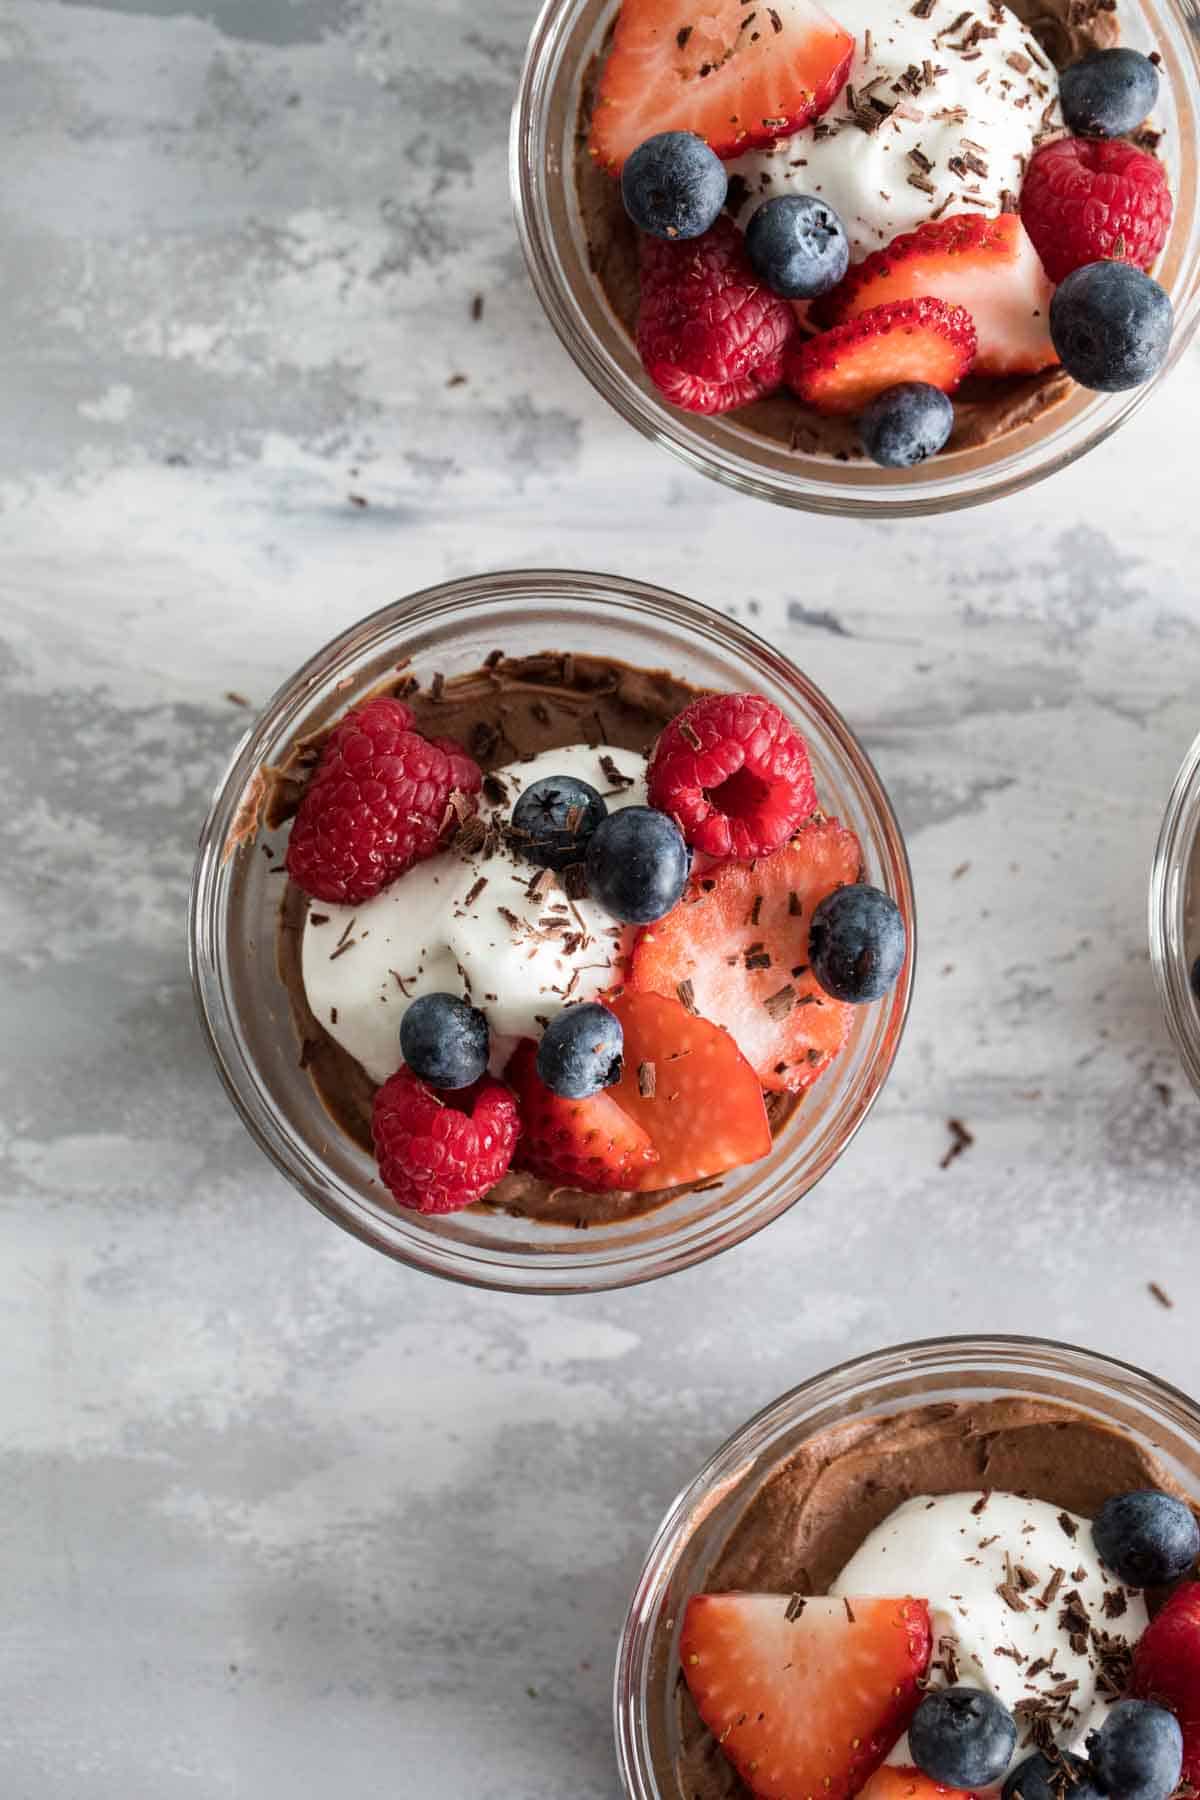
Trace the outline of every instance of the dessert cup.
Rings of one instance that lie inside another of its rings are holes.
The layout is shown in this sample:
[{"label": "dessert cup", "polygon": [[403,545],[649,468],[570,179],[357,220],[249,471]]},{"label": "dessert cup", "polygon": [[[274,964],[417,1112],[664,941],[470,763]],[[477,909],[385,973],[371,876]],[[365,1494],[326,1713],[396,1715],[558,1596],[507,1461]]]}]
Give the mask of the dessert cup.
[{"label": "dessert cup", "polygon": [[648,1553],[623,1630],[617,1661],[614,1702],[616,1742],[623,1792],[631,1800],[686,1800],[675,1774],[678,1631],[688,1598],[705,1590],[710,1570],[741,1513],[774,1473],[814,1434],[852,1419],[885,1416],[927,1403],[1035,1398],[1058,1402],[1123,1433],[1153,1455],[1184,1491],[1200,1497],[1200,1406],[1188,1396],[1141,1370],[1070,1345],[1017,1336],[963,1337],[922,1341],[883,1350],[841,1365],[798,1386],[751,1419],[720,1448],[672,1505]]},{"label": "dessert cup", "polygon": [[1200,1093],[1200,1005],[1191,988],[1190,971],[1200,951],[1200,736],[1190,748],[1171,791],[1154,853],[1149,894],[1149,933],[1152,964],[1167,1025],[1193,1089]]},{"label": "dessert cup", "polygon": [[[807,510],[871,517],[914,515],[957,509],[1014,492],[1066,466],[1109,435],[1146,400],[1156,383],[1117,395],[1075,389],[1042,416],[979,448],[941,454],[912,469],[897,471],[790,450],[745,428],[736,412],[710,419],[678,410],[665,401],[643,373],[635,347],[611,308],[591,268],[573,173],[580,95],[586,71],[618,12],[618,0],[546,0],[530,40],[515,106],[510,141],[510,174],[517,225],[532,281],[551,323],[583,373],[629,423],[697,469],[746,493]],[[1162,56],[1162,84],[1154,122],[1164,130],[1162,149],[1176,203],[1171,233],[1155,274],[1175,303],[1176,328],[1164,375],[1183,352],[1200,318],[1200,227],[1195,148],[1200,127],[1200,10],[1194,0],[1118,0],[1122,41]]]},{"label": "dessert cup", "polygon": [[[220,782],[202,833],[192,892],[189,939],[195,993],[207,1038],[228,1093],[257,1142],[298,1190],[332,1220],[395,1259],[442,1276],[487,1287],[535,1292],[582,1291],[632,1284],[684,1268],[742,1240],[787,1210],[832,1166],[864,1119],[886,1078],[902,1034],[912,983],[915,937],[910,871],[896,818],[872,764],[841,716],[796,667],[745,628],[680,595],[607,576],[535,571],[488,575],[427,590],[377,612],[334,639],[283,685],[242,741]],[[734,1170],[713,1187],[687,1193],[638,1218],[584,1230],[521,1219],[479,1208],[434,1218],[396,1209],[379,1182],[373,1160],[332,1124],[302,1067],[285,989],[277,973],[275,940],[286,832],[258,829],[265,770],[282,762],[295,740],[329,723],[404,663],[427,681],[435,669],[450,677],[478,667],[496,646],[513,656],[551,649],[604,656],[648,668],[664,668],[700,687],[757,690],[778,704],[807,737],[820,800],[858,833],[869,880],[893,895],[905,919],[910,950],[901,977],[883,1001],[859,1009],[851,1040],[759,1163]]]}]

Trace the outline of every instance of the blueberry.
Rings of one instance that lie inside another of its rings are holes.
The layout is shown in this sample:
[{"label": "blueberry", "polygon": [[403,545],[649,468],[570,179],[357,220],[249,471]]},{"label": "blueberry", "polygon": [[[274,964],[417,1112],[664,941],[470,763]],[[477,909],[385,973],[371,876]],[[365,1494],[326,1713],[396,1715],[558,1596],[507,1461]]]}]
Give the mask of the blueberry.
[{"label": "blueberry", "polygon": [[1131,264],[1108,260],[1090,263],[1068,274],[1051,298],[1049,321],[1051,337],[1065,370],[1082,386],[1101,391],[1120,391],[1141,385],[1157,373],[1166,359],[1173,327],[1173,304],[1161,286]]},{"label": "blueberry", "polygon": [[1183,1737],[1179,1722],[1170,1711],[1144,1701],[1129,1699],[1113,1705],[1100,1729],[1088,1737],[1087,1746],[1098,1785],[1114,1800],[1167,1800],[1179,1783],[1182,1771]]},{"label": "blueberry", "polygon": [[859,1005],[880,998],[894,985],[903,964],[906,950],[906,929],[898,907],[888,894],[862,883],[837,888],[816,905],[810,925],[808,946],[811,969],[823,990],[841,1001]]},{"label": "blueberry", "polygon": [[914,1763],[935,1782],[964,1789],[983,1787],[1002,1779],[1018,1741],[1015,1719],[995,1697],[982,1690],[959,1686],[927,1693],[912,1719],[908,1738]]},{"label": "blueberry", "polygon": [[611,1010],[600,1003],[585,1003],[567,1008],[550,1020],[538,1047],[535,1065],[540,1079],[553,1093],[568,1099],[583,1099],[617,1083],[621,1078],[623,1061],[623,1031],[619,1020]]},{"label": "blueberry", "polygon": [[859,436],[869,456],[880,466],[892,468],[911,468],[941,450],[948,438],[954,421],[954,408],[947,395],[929,384],[918,382],[904,382],[885,389],[867,406],[858,421]]},{"label": "blueberry", "polygon": [[659,238],[684,239],[700,236],[712,226],[725,205],[728,183],[725,165],[700,137],[688,131],[668,131],[647,139],[626,159],[621,178],[622,199],[627,213],[637,229]]},{"label": "blueberry", "polygon": [[1077,135],[1111,139],[1132,132],[1151,112],[1158,96],[1159,78],[1157,69],[1148,57],[1126,47],[1094,51],[1059,73],[1059,92],[1063,118],[1068,128]]},{"label": "blueberry", "polygon": [[1003,1789],[1002,1800],[1102,1800],[1102,1794],[1089,1763],[1072,1753],[1057,1750],[1052,1757],[1040,1752],[1034,1754],[1018,1765],[1006,1781]]},{"label": "blueberry", "polygon": [[679,828],[666,814],[645,806],[628,806],[609,815],[596,830],[588,846],[585,867],[590,895],[617,919],[631,923],[645,923],[659,918],[671,910],[679,899],[689,873],[690,854]]},{"label": "blueberry", "polygon": [[808,194],[775,196],[757,207],[746,227],[745,248],[757,276],[776,293],[789,299],[813,299],[827,293],[843,279],[849,265],[849,244],[839,215],[826,203]]},{"label": "blueberry", "polygon": [[530,783],[517,800],[512,813],[511,834],[515,847],[530,862],[557,869],[582,861],[591,835],[607,815],[607,805],[597,790],[589,784],[568,775],[543,777]]},{"label": "blueberry", "polygon": [[489,1027],[483,1013],[463,1000],[447,993],[431,993],[415,999],[403,1015],[400,1030],[400,1046],[405,1063],[419,1078],[435,1088],[457,1089],[469,1086],[485,1073],[489,1056]]},{"label": "blueberry", "polygon": [[1093,1540],[1101,1560],[1122,1582],[1137,1588],[1172,1582],[1188,1572],[1200,1554],[1200,1527],[1190,1507],[1183,1501],[1156,1490],[1138,1490],[1109,1498],[1093,1521]]}]

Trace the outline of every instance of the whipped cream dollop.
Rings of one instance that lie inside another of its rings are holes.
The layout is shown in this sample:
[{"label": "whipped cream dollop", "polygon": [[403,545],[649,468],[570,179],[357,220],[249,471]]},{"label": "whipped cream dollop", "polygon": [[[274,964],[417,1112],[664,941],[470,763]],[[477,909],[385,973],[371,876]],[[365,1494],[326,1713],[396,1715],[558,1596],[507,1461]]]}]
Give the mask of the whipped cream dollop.
[{"label": "whipped cream dollop", "polygon": [[[1105,1688],[1104,1671],[1123,1646],[1133,1646],[1147,1626],[1148,1614],[1140,1592],[1126,1588],[1103,1567],[1093,1544],[1090,1521],[1046,1503],[1009,1494],[969,1492],[911,1499],[900,1506],[867,1537],[830,1589],[843,1596],[910,1595],[928,1600],[934,1634],[930,1686],[969,1685],[989,1690],[1017,1717],[1018,1743],[1014,1765],[1033,1752],[1028,1733],[1035,1713],[1046,1717],[1060,1747],[1081,1747],[1088,1733],[1098,1728],[1115,1693]],[[906,1736],[887,1758],[892,1764],[912,1763]]]},{"label": "whipped cream dollop", "polygon": [[736,215],[743,228],[761,200],[785,193],[809,193],[822,197],[841,217],[856,261],[931,217],[973,210],[989,216],[1015,207],[1027,161],[1039,141],[1062,130],[1056,69],[1026,27],[1000,0],[978,0],[969,9],[952,0],[831,0],[831,11],[857,43],[847,85],[823,119],[765,151],[753,152],[728,163],[729,175],[743,180],[747,194]]},{"label": "whipped cream dollop", "polygon": [[602,792],[609,810],[646,802],[646,759],[640,752],[574,744],[507,765],[488,778],[487,787],[499,798],[480,797],[481,843],[472,849],[451,849],[412,867],[378,896],[356,907],[311,902],[300,947],[304,989],[312,1012],[333,1038],[380,1084],[402,1065],[398,1033],[405,1011],[416,997],[438,991],[462,997],[485,1012],[492,1030],[492,1071],[501,1070],[520,1036],[540,1037],[545,1021],[566,1004],[591,999],[615,982],[636,928],[625,927],[589,898],[571,899],[557,876],[515,856],[497,831],[485,829],[506,822],[522,789],[544,776],[572,775]]}]

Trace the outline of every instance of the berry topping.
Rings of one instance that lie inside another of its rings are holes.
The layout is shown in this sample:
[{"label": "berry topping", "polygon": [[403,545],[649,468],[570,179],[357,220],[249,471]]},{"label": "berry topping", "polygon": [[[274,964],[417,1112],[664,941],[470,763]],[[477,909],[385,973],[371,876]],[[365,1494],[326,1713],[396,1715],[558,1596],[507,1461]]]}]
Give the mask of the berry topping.
[{"label": "berry topping", "polygon": [[816,795],[805,741],[775,704],[756,694],[726,693],[698,698],[666,726],[654,747],[646,779],[651,803],[676,819],[689,845],[711,856],[747,858],[769,855],[787,841],[816,808]]},{"label": "berry topping", "polygon": [[1133,1587],[1146,1587],[1171,1582],[1188,1573],[1200,1555],[1200,1526],[1191,1508],[1181,1500],[1157,1490],[1138,1490],[1109,1498],[1097,1514],[1092,1527],[1096,1550],[1107,1567],[1122,1581]]},{"label": "berry topping", "polygon": [[438,1089],[461,1089],[472,1085],[485,1073],[489,1055],[489,1028],[483,1012],[449,993],[431,993],[415,999],[404,1014],[400,1030],[400,1044],[405,1063],[420,1080]]},{"label": "berry topping", "polygon": [[[859,1800],[955,1800],[960,1791],[935,1782],[921,1771],[912,1766],[883,1764],[860,1791]],[[963,1795],[961,1800],[974,1800],[974,1796]],[[1052,1800],[1048,1795],[1038,1800]]]},{"label": "berry topping", "polygon": [[1167,1800],[1179,1784],[1183,1759],[1183,1737],[1179,1721],[1167,1709],[1135,1698],[1122,1700],[1112,1707],[1099,1730],[1088,1736],[1087,1745],[1097,1784],[1113,1800]]},{"label": "berry topping", "polygon": [[[429,738],[430,743],[445,753],[450,761],[452,789],[469,798],[476,798],[482,789],[482,772],[476,762],[467,753],[456,739],[444,736]],[[451,832],[462,822],[457,809],[452,811],[448,824]]]},{"label": "berry topping", "polygon": [[1061,139],[1038,148],[1030,162],[1020,194],[1021,218],[1050,279],[1057,284],[1074,270],[1103,258],[1115,258],[1148,271],[1167,239],[1173,204],[1164,169],[1154,157],[1127,142]]},{"label": "berry topping", "polygon": [[854,266],[844,280],[815,311],[822,325],[837,326],[869,309],[889,302],[930,296],[964,308],[972,317],[977,343],[973,374],[996,375],[1037,372],[1058,360],[1047,329],[1051,286],[1031,239],[1015,213],[992,218],[966,213],[926,222]]},{"label": "berry topping", "polygon": [[852,1006],[877,1000],[890,990],[900,973],[906,954],[906,932],[902,915],[892,897],[871,886],[857,882],[829,892],[813,912],[809,931],[808,950],[813,973],[824,992]]},{"label": "berry topping", "polygon": [[670,916],[640,933],[632,953],[629,981],[634,989],[684,998],[684,1003],[727,1031],[767,1089],[798,1092],[810,1086],[845,1045],[853,1022],[852,1010],[823,993],[809,964],[808,937],[813,908],[833,889],[858,878],[862,857],[856,836],[835,821],[821,819],[806,825],[789,845],[756,865],[728,861],[691,880],[682,904]]},{"label": "berry topping", "polygon": [[771,1131],[758,1078],[727,1033],[692,1013],[676,999],[628,990],[611,1003],[624,1031],[625,1071],[613,1097],[649,1136],[658,1158],[656,1168],[630,1187],[663,1188],[706,1180],[766,1155],[771,1147]]},{"label": "berry topping", "polygon": [[857,414],[885,389],[907,380],[928,383],[949,394],[957,388],[975,356],[976,334],[970,315],[960,306],[949,306],[937,298],[902,299],[874,307],[807,341],[786,357],[786,379],[800,400],[822,414]]},{"label": "berry topping", "polygon": [[430,1215],[458,1211],[483,1197],[509,1169],[521,1124],[515,1099],[506,1086],[488,1076],[447,1099],[435,1093],[408,1068],[401,1068],[375,1093],[372,1126],[375,1149],[382,1180],[400,1205]]},{"label": "berry topping", "polygon": [[[382,695],[347,713],[325,740],[319,762],[302,797],[291,832],[286,861],[289,875],[310,897],[332,903],[357,904],[371,898],[411,866],[437,851],[446,826],[450,799],[457,787],[462,793],[458,813],[451,809],[450,820],[474,810],[472,794],[461,786],[470,760],[458,749],[454,765],[445,750],[411,730],[412,712],[397,700]],[[482,779],[475,768],[474,791]]]},{"label": "berry topping", "polygon": [[919,1683],[930,1657],[931,1627],[926,1602],[909,1598],[797,1598],[743,1593],[697,1595],[688,1602],[679,1643],[683,1673],[702,1720],[751,1792],[765,1800],[792,1800],[806,1796],[845,1800],[856,1794],[902,1734],[920,1699]]},{"label": "berry topping", "polygon": [[833,102],[847,78],[855,42],[815,0],[778,0],[756,17],[744,0],[706,0],[703,8],[682,9],[676,0],[623,0],[594,108],[590,139],[591,155],[614,175],[650,133],[683,130],[702,136],[720,157],[731,157],[787,136],[820,116]]},{"label": "berry topping", "polygon": [[1002,1800],[1102,1800],[1101,1791],[1096,1784],[1090,1764],[1080,1757],[1057,1748],[1052,1756],[1037,1752],[1017,1765],[1004,1784]]},{"label": "berry topping", "polygon": [[849,246],[842,222],[831,206],[811,195],[779,195],[764,202],[755,211],[746,225],[745,248],[756,274],[777,294],[790,299],[814,299],[829,292],[844,278],[849,264]]},{"label": "berry topping", "polygon": [[661,239],[688,239],[700,236],[712,226],[724,207],[729,179],[723,163],[701,138],[686,130],[659,133],[642,143],[627,160],[621,173],[621,193],[626,212],[638,229]]},{"label": "berry topping", "polygon": [[1133,1694],[1170,1709],[1180,1723],[1184,1741],[1183,1778],[1192,1788],[1200,1785],[1200,1583],[1189,1581],[1180,1586],[1154,1617],[1135,1649],[1130,1689]]},{"label": "berry topping", "polygon": [[686,883],[690,866],[690,854],[676,823],[653,807],[629,806],[609,815],[596,830],[587,848],[585,866],[590,896],[621,922],[642,923],[662,917],[675,906]]},{"label": "berry topping", "polygon": [[597,790],[588,783],[568,775],[539,778],[524,789],[513,808],[510,833],[511,845],[531,863],[558,869],[583,860],[590,837],[607,814],[607,805]]},{"label": "berry topping", "polygon": [[655,1187],[654,1173],[658,1155],[646,1131],[605,1091],[583,1100],[570,1100],[554,1095],[537,1074],[537,1045],[523,1039],[505,1073],[515,1091],[520,1105],[521,1131],[518,1165],[544,1180],[590,1193]]},{"label": "berry topping", "polygon": [[1144,384],[1162,367],[1168,353],[1173,327],[1172,301],[1156,281],[1126,263],[1102,260],[1070,273],[1054,293],[1050,312],[1051,331],[1065,370],[1084,387],[1104,391],[1120,391]]},{"label": "berry topping", "polygon": [[867,453],[881,467],[904,468],[915,466],[943,448],[953,427],[954,409],[948,397],[938,389],[923,383],[908,382],[886,389],[869,404],[858,421],[859,436]]},{"label": "berry topping", "polygon": [[970,1687],[955,1686],[926,1693],[909,1724],[909,1746],[915,1765],[936,1782],[963,1789],[986,1787],[1002,1779],[1017,1745],[1017,1725],[1012,1715],[993,1694]]},{"label": "berry topping", "polygon": [[793,308],[763,287],[747,259],[740,231],[724,214],[702,238],[674,243],[647,236],[642,239],[640,303],[636,343],[646,373],[667,399],[680,408],[703,414],[718,414],[773,393],[783,380],[783,350],[798,328]]},{"label": "berry topping", "polygon": [[1059,73],[1059,95],[1064,121],[1072,132],[1086,137],[1115,138],[1132,132],[1151,112],[1158,96],[1159,78],[1157,69],[1148,57],[1125,46],[1094,51]]},{"label": "berry topping", "polygon": [[537,1074],[554,1095],[569,1099],[584,1099],[619,1082],[622,1071],[623,1041],[621,1026],[612,1011],[600,1003],[586,1003],[566,1008],[550,1021],[538,1046],[536,1060]]}]

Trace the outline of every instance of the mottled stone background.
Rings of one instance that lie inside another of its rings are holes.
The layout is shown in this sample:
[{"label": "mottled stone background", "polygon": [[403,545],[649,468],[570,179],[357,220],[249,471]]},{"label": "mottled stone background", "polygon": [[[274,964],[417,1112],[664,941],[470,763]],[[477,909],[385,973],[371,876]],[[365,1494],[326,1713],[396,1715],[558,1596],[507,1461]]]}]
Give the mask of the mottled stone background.
[{"label": "mottled stone background", "polygon": [[[6,1800],[288,1800],[298,1796],[612,1800],[608,1686],[616,1631],[643,1548],[678,1484],[751,1409],[835,1358],[908,1335],[994,1326],[1086,1340],[1195,1386],[1200,1235],[1194,1204],[1200,1123],[1159,1021],[1145,944],[1147,866],[1169,782],[1197,726],[1197,359],[1111,444],[1037,492],[971,516],[874,527],[796,517],[719,492],[636,438],[592,395],[539,316],[513,238],[505,179],[505,126],[533,0],[107,0],[0,4],[0,617],[3,1048],[0,1167],[5,1375],[0,1390],[0,1789]],[[489,1298],[407,1274],[332,1229],[270,1172],[224,1101],[193,1022],[182,931],[193,843],[214,778],[246,721],[226,690],[262,700],[300,659],[358,614],[409,589],[468,571],[530,562],[614,569],[685,589],[784,641],[862,731],[901,808],[917,875],[924,950],[913,1019],[890,1088],[843,1164],[783,1223],[715,1264],[650,1288],[579,1302]],[[943,1172],[952,1116],[976,1142]]]}]

